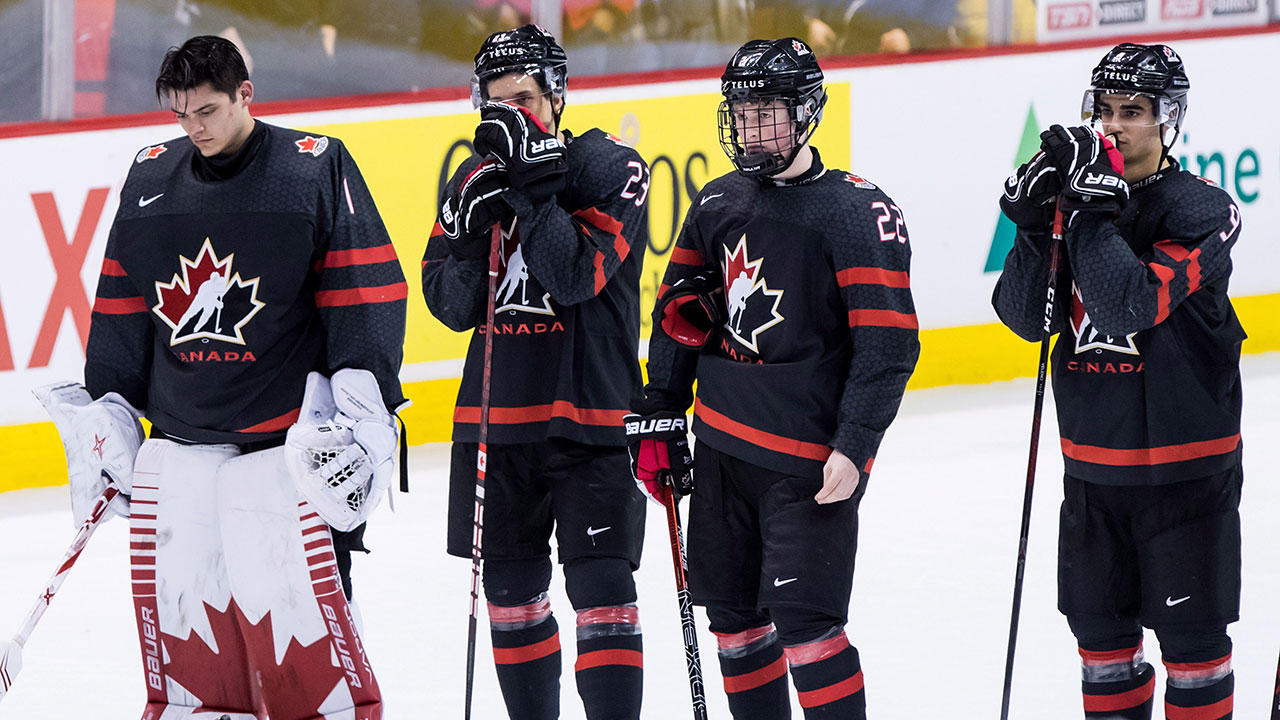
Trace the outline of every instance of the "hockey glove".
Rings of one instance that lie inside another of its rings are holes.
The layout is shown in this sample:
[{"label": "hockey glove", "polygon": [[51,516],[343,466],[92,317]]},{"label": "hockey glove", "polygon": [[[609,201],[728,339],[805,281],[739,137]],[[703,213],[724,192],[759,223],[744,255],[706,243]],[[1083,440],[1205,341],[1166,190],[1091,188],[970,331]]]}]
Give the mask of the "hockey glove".
[{"label": "hockey glove", "polygon": [[79,382],[60,382],[36,388],[33,393],[50,414],[62,440],[67,459],[74,526],[80,526],[88,516],[97,500],[110,482],[122,492],[110,503],[109,513],[127,517],[130,513],[128,495],[132,493],[133,462],[145,438],[139,419],[142,415],[117,393],[108,393],[94,402]]},{"label": "hockey glove", "polygon": [[1117,214],[1128,203],[1129,187],[1123,176],[1123,158],[1110,139],[1101,136],[1090,127],[1080,126],[1064,128],[1058,124],[1041,134],[1042,148],[1058,171],[1063,186],[1062,207],[1064,211],[1091,211]]},{"label": "hockey glove", "polygon": [[629,413],[623,419],[634,478],[639,488],[661,506],[663,485],[671,485],[676,500],[693,492],[692,464],[693,460],[687,436],[688,424],[686,414],[676,411],[656,411],[643,414]]},{"label": "hockey glove", "polygon": [[719,274],[711,272],[705,272],[679,280],[666,291],[658,301],[658,312],[661,317],[661,327],[667,335],[682,345],[694,348],[705,346],[717,328],[726,321],[727,315],[724,299],[724,286]]},{"label": "hockey glove", "polygon": [[464,259],[486,258],[490,249],[488,231],[496,223],[507,223],[514,215],[512,208],[502,199],[502,195],[509,187],[507,177],[500,163],[492,159],[485,159],[463,181],[455,195],[446,199],[441,208],[439,220],[452,255]]},{"label": "hockey glove", "polygon": [[1062,184],[1056,168],[1049,162],[1046,153],[1040,152],[1028,162],[1019,167],[1017,171],[1007,179],[1000,201],[1001,211],[1019,227],[1033,231],[1044,231],[1051,228],[1055,201],[1061,192]]},{"label": "hockey glove", "polygon": [[565,146],[528,110],[503,103],[489,102],[481,107],[481,120],[476,129],[474,143],[475,152],[480,156],[493,155],[506,167],[511,186],[524,192],[535,202],[546,200],[564,189],[567,181],[567,155]]}]

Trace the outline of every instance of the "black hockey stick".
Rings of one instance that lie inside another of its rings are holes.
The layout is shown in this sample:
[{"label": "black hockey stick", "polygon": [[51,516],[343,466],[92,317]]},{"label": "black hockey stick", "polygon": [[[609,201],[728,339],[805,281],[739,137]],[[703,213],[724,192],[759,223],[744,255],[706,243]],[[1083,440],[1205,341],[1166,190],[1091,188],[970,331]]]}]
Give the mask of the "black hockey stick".
[{"label": "black hockey stick", "polygon": [[673,562],[684,646],[692,700],[694,720],[707,720],[706,700],[701,668],[691,596],[686,583],[687,566],[677,503],[669,481],[663,484],[663,495],[662,500],[666,510]]},{"label": "black hockey stick", "polygon": [[1270,718],[1272,720],[1280,720],[1280,663],[1278,663],[1275,686],[1273,693]]},{"label": "black hockey stick", "polygon": [[1003,688],[1001,720],[1008,720],[1011,691],[1013,667],[1028,544],[1033,492],[1042,414],[1048,367],[1052,325],[1056,301],[1056,290],[1063,231],[1063,217],[1060,201],[1054,213],[1050,253],[1050,265],[1044,312],[1044,322],[1041,342],[1035,399],[1034,404],[1026,482],[1022,511],[1021,524]]},{"label": "black hockey stick", "polygon": [[491,374],[498,274],[502,251],[502,229],[500,221],[492,227],[489,262],[487,302],[479,432],[473,523],[472,574],[470,611],[468,633],[464,719],[471,720],[477,633],[478,603],[481,568],[485,479],[487,460],[487,441],[490,406]]}]

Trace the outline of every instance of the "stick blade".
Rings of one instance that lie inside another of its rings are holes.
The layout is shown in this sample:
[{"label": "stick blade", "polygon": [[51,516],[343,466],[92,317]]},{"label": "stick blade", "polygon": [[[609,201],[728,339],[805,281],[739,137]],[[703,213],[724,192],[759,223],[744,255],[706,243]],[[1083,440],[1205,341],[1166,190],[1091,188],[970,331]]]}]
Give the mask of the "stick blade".
[{"label": "stick blade", "polygon": [[0,701],[2,701],[11,687],[14,680],[22,668],[22,648],[16,641],[10,640],[6,646],[0,658]]}]

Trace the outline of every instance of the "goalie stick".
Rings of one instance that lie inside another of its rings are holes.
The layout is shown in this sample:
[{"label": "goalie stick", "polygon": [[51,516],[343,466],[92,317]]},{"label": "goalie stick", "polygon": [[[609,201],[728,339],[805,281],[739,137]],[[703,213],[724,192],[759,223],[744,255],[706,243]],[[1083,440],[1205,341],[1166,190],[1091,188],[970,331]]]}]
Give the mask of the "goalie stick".
[{"label": "goalie stick", "polygon": [[106,513],[110,504],[121,491],[113,484],[109,483],[100,496],[96,499],[88,516],[77,532],[63,559],[29,613],[24,623],[5,648],[0,658],[0,702],[5,697],[22,667],[22,649],[58,590]]},{"label": "goalie stick", "polygon": [[1045,308],[1032,423],[1029,454],[1021,520],[1021,524],[1003,688],[1000,720],[1008,720],[1013,668],[1025,570],[1037,456],[1049,358],[1054,312],[1056,304],[1056,290],[1061,248],[1063,240],[1063,215],[1059,199],[1054,215],[1051,240],[1049,277],[1046,292]]},{"label": "goalie stick", "polygon": [[465,689],[464,719],[471,720],[477,635],[478,605],[481,565],[485,479],[487,460],[487,438],[490,407],[491,373],[496,301],[499,267],[502,251],[502,228],[500,222],[493,225],[489,258],[488,302],[485,330],[481,400],[473,524],[472,575]]},{"label": "goalie stick", "polygon": [[705,690],[702,675],[691,596],[686,583],[687,567],[678,508],[670,480],[663,484],[662,501],[666,509],[675,576],[676,587],[692,702],[694,720],[707,720]]}]

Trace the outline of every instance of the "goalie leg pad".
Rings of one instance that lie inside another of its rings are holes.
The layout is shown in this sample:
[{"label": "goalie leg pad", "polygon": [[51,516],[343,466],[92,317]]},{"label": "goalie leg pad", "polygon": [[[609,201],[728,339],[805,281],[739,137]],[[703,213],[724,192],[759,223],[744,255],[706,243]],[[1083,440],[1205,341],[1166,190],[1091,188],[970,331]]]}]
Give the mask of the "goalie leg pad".
[{"label": "goalie leg pad", "polygon": [[232,593],[247,625],[245,631],[251,664],[258,671],[265,701],[273,720],[298,720],[320,717],[348,720],[378,720],[382,713],[380,692],[357,629],[355,615],[343,594],[329,527],[306,500],[300,497],[285,465],[286,447],[242,455],[223,464],[218,473],[218,510]]}]

